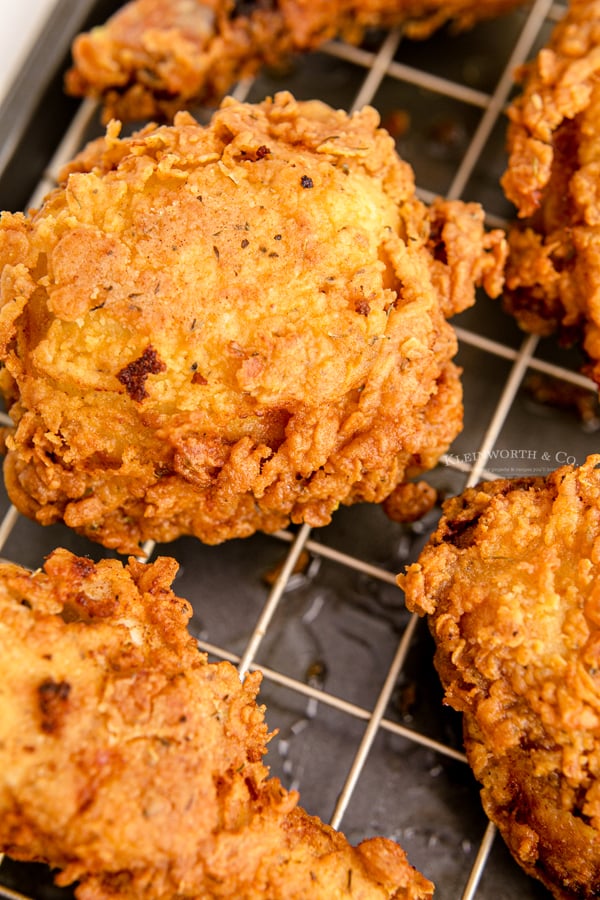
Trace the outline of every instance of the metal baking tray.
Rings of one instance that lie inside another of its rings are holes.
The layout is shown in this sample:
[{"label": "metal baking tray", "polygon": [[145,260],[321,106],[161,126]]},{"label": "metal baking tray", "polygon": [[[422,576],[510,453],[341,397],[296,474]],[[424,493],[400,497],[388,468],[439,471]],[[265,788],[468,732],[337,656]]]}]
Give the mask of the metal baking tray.
[{"label": "metal baking tray", "polygon": [[[361,505],[336,512],[332,525],[318,530],[304,527],[208,547],[189,537],[154,548],[154,554],[173,555],[181,564],[174,590],[194,603],[193,633],[212,659],[231,659],[243,672],[257,667],[265,674],[260,699],[267,707],[267,722],[277,732],[266,761],[287,787],[299,788],[303,807],[344,831],[352,842],[381,833],[400,842],[414,865],[436,883],[436,900],[540,900],[550,895],[520,870],[480,809],[479,791],[463,755],[460,716],[442,705],[442,692],[432,664],[433,646],[424,622],[408,615],[394,576],[416,557],[438,518],[439,508],[414,525],[392,524],[378,506]],[[437,194],[482,202],[490,225],[503,225],[512,213],[497,184],[504,167],[505,106],[511,95],[513,69],[540,46],[565,7],[547,0],[538,0],[531,6],[457,36],[444,31],[419,44],[403,40],[400,32],[369,32],[360,48],[334,41],[312,54],[235,87],[236,96],[255,101],[286,87],[301,99],[316,97],[348,111],[371,102],[395,136],[400,154],[413,165],[420,195],[426,200]],[[459,338],[458,362],[463,368],[465,426],[449,452],[428,478],[443,498],[484,477],[545,474],[564,462],[580,463],[598,447],[597,393],[579,371],[580,357],[552,340],[523,335],[497,302],[481,296],[474,308],[453,319]],[[102,132],[95,105],[65,97],[61,88],[71,37],[81,28],[104,21],[118,3],[59,0],[44,33],[0,111],[0,208],[15,210],[37,203],[52,185],[55,172],[86,140]],[[33,568],[57,545],[96,559],[109,553],[58,525],[46,529],[16,514],[1,488],[0,555]],[[0,868],[0,898],[58,900],[74,894],[54,887],[49,868],[4,860]],[[550,405],[540,402],[533,379],[568,385],[569,402]],[[201,119],[208,110],[193,110]]]}]

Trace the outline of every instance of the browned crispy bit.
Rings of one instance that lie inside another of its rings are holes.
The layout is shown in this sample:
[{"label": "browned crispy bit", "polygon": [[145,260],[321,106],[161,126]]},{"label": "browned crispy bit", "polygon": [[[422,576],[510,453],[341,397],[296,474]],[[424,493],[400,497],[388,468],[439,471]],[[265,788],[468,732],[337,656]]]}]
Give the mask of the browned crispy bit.
[{"label": "browned crispy bit", "polygon": [[68,682],[64,681],[57,682],[50,678],[42,681],[38,687],[39,705],[42,731],[48,734],[54,734],[59,732],[62,721],[67,712],[67,705],[71,688]]},{"label": "browned crispy bit", "polygon": [[149,346],[144,351],[141,357],[130,362],[119,371],[116,376],[133,400],[140,402],[149,396],[145,386],[148,375],[155,374],[165,371],[166,366],[159,358],[154,348]]},{"label": "browned crispy bit", "polygon": [[407,482],[398,486],[382,503],[385,514],[393,521],[400,522],[414,522],[419,520],[431,510],[437,501],[438,495],[436,489],[421,479],[417,482]]}]

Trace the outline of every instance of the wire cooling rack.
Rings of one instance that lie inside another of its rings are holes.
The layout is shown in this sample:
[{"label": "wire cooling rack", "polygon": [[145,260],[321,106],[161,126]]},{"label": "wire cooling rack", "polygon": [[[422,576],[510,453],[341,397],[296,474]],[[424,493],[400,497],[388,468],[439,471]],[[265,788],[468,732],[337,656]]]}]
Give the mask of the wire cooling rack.
[{"label": "wire cooling rack", "polygon": [[[364,505],[339,510],[330,526],[315,531],[306,526],[209,548],[188,537],[165,546],[146,546],[148,553],[172,555],[181,563],[174,589],[193,603],[192,631],[211,659],[229,659],[242,673],[259,667],[264,676],[261,694],[270,728],[277,729],[266,762],[288,788],[299,788],[303,807],[344,831],[352,842],[381,833],[399,841],[413,864],[434,881],[438,900],[532,900],[550,895],[520,871],[480,809],[479,792],[462,751],[460,717],[442,705],[442,694],[432,663],[433,646],[425,623],[408,614],[394,577],[417,556],[439,516],[439,508],[411,526],[389,522],[379,507]],[[401,31],[370,34],[359,48],[337,41],[279,71],[237,84],[234,93],[239,99],[258,100],[284,87],[300,98],[318,97],[348,111],[373,104],[396,139],[400,154],[414,166],[419,194],[427,202],[437,194],[482,202],[490,226],[504,226],[511,212],[497,184],[504,167],[505,106],[512,92],[514,68],[538,49],[565,8],[548,0],[537,0],[532,5],[458,36],[440,32],[421,44],[403,40]],[[497,302],[481,296],[474,308],[453,320],[461,344],[457,361],[463,368],[466,427],[429,478],[442,499],[483,478],[544,474],[566,462],[580,464],[596,447],[600,424],[595,387],[579,373],[579,357],[552,341],[523,335]],[[110,554],[61,526],[43,528],[17,515],[4,494],[1,500],[0,554],[35,569],[56,545],[96,558]],[[49,869],[5,860],[0,868],[0,898],[55,900],[73,895],[54,887]],[[57,170],[90,138],[102,132],[94,104],[82,103],[40,180],[30,204],[36,206],[54,183]]]}]

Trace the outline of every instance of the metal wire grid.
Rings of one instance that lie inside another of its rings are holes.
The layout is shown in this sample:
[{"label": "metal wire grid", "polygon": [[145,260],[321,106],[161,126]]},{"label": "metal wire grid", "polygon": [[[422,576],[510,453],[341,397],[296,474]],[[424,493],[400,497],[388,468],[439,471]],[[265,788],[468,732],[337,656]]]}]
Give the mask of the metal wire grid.
[{"label": "metal wire grid", "polygon": [[[282,613],[301,554],[308,553],[314,559],[327,561],[359,577],[394,587],[396,572],[325,543],[305,524],[296,531],[283,531],[267,539],[285,546],[284,560],[241,652],[200,637],[197,644],[213,658],[228,660],[237,665],[241,676],[253,668],[261,668],[265,683],[282,687],[312,706],[336,711],[363,724],[362,734],[330,819],[332,826],[344,828],[344,819],[377,738],[386,732],[464,766],[467,761],[461,750],[386,715],[392,696],[405,666],[417,626],[417,618],[408,619],[374,702],[368,706],[351,702],[317,684],[300,680],[256,661],[276,615]],[[531,54],[542,28],[559,19],[565,7],[547,0],[536,0],[523,18],[522,27],[492,92],[483,92],[417,67],[409,66],[396,60],[402,36],[400,30],[391,31],[374,51],[335,41],[322,49],[325,55],[346,61],[361,72],[360,85],[349,108],[353,110],[373,101],[385,78],[426,89],[479,110],[478,123],[459,162],[446,195],[454,199],[462,197],[494,128],[501,124],[504,109],[513,85],[513,70]],[[517,347],[460,324],[455,327],[461,348],[470,348],[492,360],[502,362],[503,377],[496,403],[470,462],[450,453],[443,458],[439,471],[452,470],[464,487],[484,478],[498,477],[485,465],[503,430],[527,371],[536,371],[594,391],[595,387],[572,366],[538,356],[539,340],[531,336],[523,337]],[[55,182],[57,170],[78,151],[96,114],[94,105],[84,101],[30,201],[35,207]],[[480,886],[494,844],[495,830],[490,824],[484,830],[470,867],[465,869],[460,896],[465,900],[484,897]],[[0,553],[4,552],[21,517],[10,505],[0,525]],[[0,885],[0,897],[10,900],[28,900],[25,894]],[[240,100],[248,97],[254,82],[239,82],[234,93]],[[436,896],[457,899],[459,893],[447,894],[443,884],[436,884]],[[434,195],[424,184],[417,189],[426,202]],[[489,216],[490,225],[505,224],[499,217]],[[149,544],[145,548],[150,559],[156,548]],[[174,555],[170,545],[163,552]]]}]

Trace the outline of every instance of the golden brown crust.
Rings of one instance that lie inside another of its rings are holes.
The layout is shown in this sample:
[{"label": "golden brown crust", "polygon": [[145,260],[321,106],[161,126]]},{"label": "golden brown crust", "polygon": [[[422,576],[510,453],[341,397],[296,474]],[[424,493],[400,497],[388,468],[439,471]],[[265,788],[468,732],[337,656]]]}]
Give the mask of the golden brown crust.
[{"label": "golden brown crust", "polygon": [[413,522],[421,518],[434,507],[438,496],[437,491],[426,482],[421,480],[417,482],[407,482],[400,485],[384,500],[382,506],[385,513],[392,521],[401,522]]},{"label": "golden brown crust", "polygon": [[189,108],[198,102],[213,103],[224,95],[237,80],[256,73],[262,65],[275,65],[295,53],[312,50],[340,33],[349,41],[358,41],[367,27],[390,27],[403,22],[409,36],[422,38],[450,20],[458,28],[468,28],[478,19],[501,14],[525,0],[487,0],[482,4],[469,0],[362,0],[290,0],[256,5],[238,13],[232,0],[136,0],[127,4],[104,25],[78,36],[73,43],[73,66],[65,77],[68,92],[101,98],[105,119],[171,119],[178,109]]},{"label": "golden brown crust", "polygon": [[6,364],[0,380],[16,427],[7,437],[6,484],[17,508],[45,525],[63,519],[70,527],[122,552],[135,552],[148,537],[163,542],[190,533],[209,543],[279,528],[291,521],[324,525],[340,503],[380,502],[404,479],[433,466],[462,426],[460,374],[452,362],[457,340],[445,317],[472,304],[478,282],[491,292],[500,288],[506,246],[500,232],[485,233],[479,205],[437,201],[429,209],[415,197],[412,170],[397,157],[391,137],[379,127],[377,113],[369,107],[351,117],[316,102],[297,103],[286,92],[255,106],[226,100],[206,129],[182,113],[174,126],[149,126],[133,137],[120,140],[116,123],[67,168],[62,185],[30,216],[4,214],[0,223],[0,355]]},{"label": "golden brown crust", "polygon": [[447,502],[440,525],[418,560],[399,578],[411,610],[427,615],[436,643],[436,665],[446,692],[446,701],[464,714],[465,745],[472,769],[483,786],[482,798],[487,814],[498,826],[516,860],[531,875],[541,880],[557,898],[593,898],[600,892],[600,800],[598,790],[598,768],[600,764],[599,602],[600,566],[600,455],[595,455],[578,468],[564,466],[548,476],[484,483]]},{"label": "golden brown crust", "polygon": [[343,836],[296,806],[297,793],[287,793],[276,779],[270,779],[262,760],[269,738],[262,708],[255,703],[261,675],[251,673],[242,683],[235,668],[227,663],[209,664],[186,629],[192,609],[169,588],[178,564],[164,557],[146,566],[133,559],[125,566],[116,560],[92,561],[58,549],[47,559],[44,570],[33,573],[11,564],[0,564],[0,634],[4,634],[0,667],[0,849],[18,859],[44,861],[60,870],[59,884],[77,881],[76,896],[82,900],[198,900],[208,898],[293,900],[308,896],[325,899],[345,896],[350,871],[354,896],[368,900],[414,900],[431,896],[431,883],[409,866],[400,847],[385,838],[369,839],[354,850]]},{"label": "golden brown crust", "polygon": [[508,148],[510,161],[502,182],[507,197],[513,202],[522,221],[514,224],[509,233],[510,252],[506,275],[505,305],[525,330],[546,335],[557,330],[566,341],[581,341],[590,361],[588,373],[600,385],[600,224],[598,196],[598,172],[600,97],[600,4],[595,0],[573,0],[563,20],[555,27],[548,46],[542,49],[534,61],[523,68],[518,77],[523,89],[509,110]]}]

